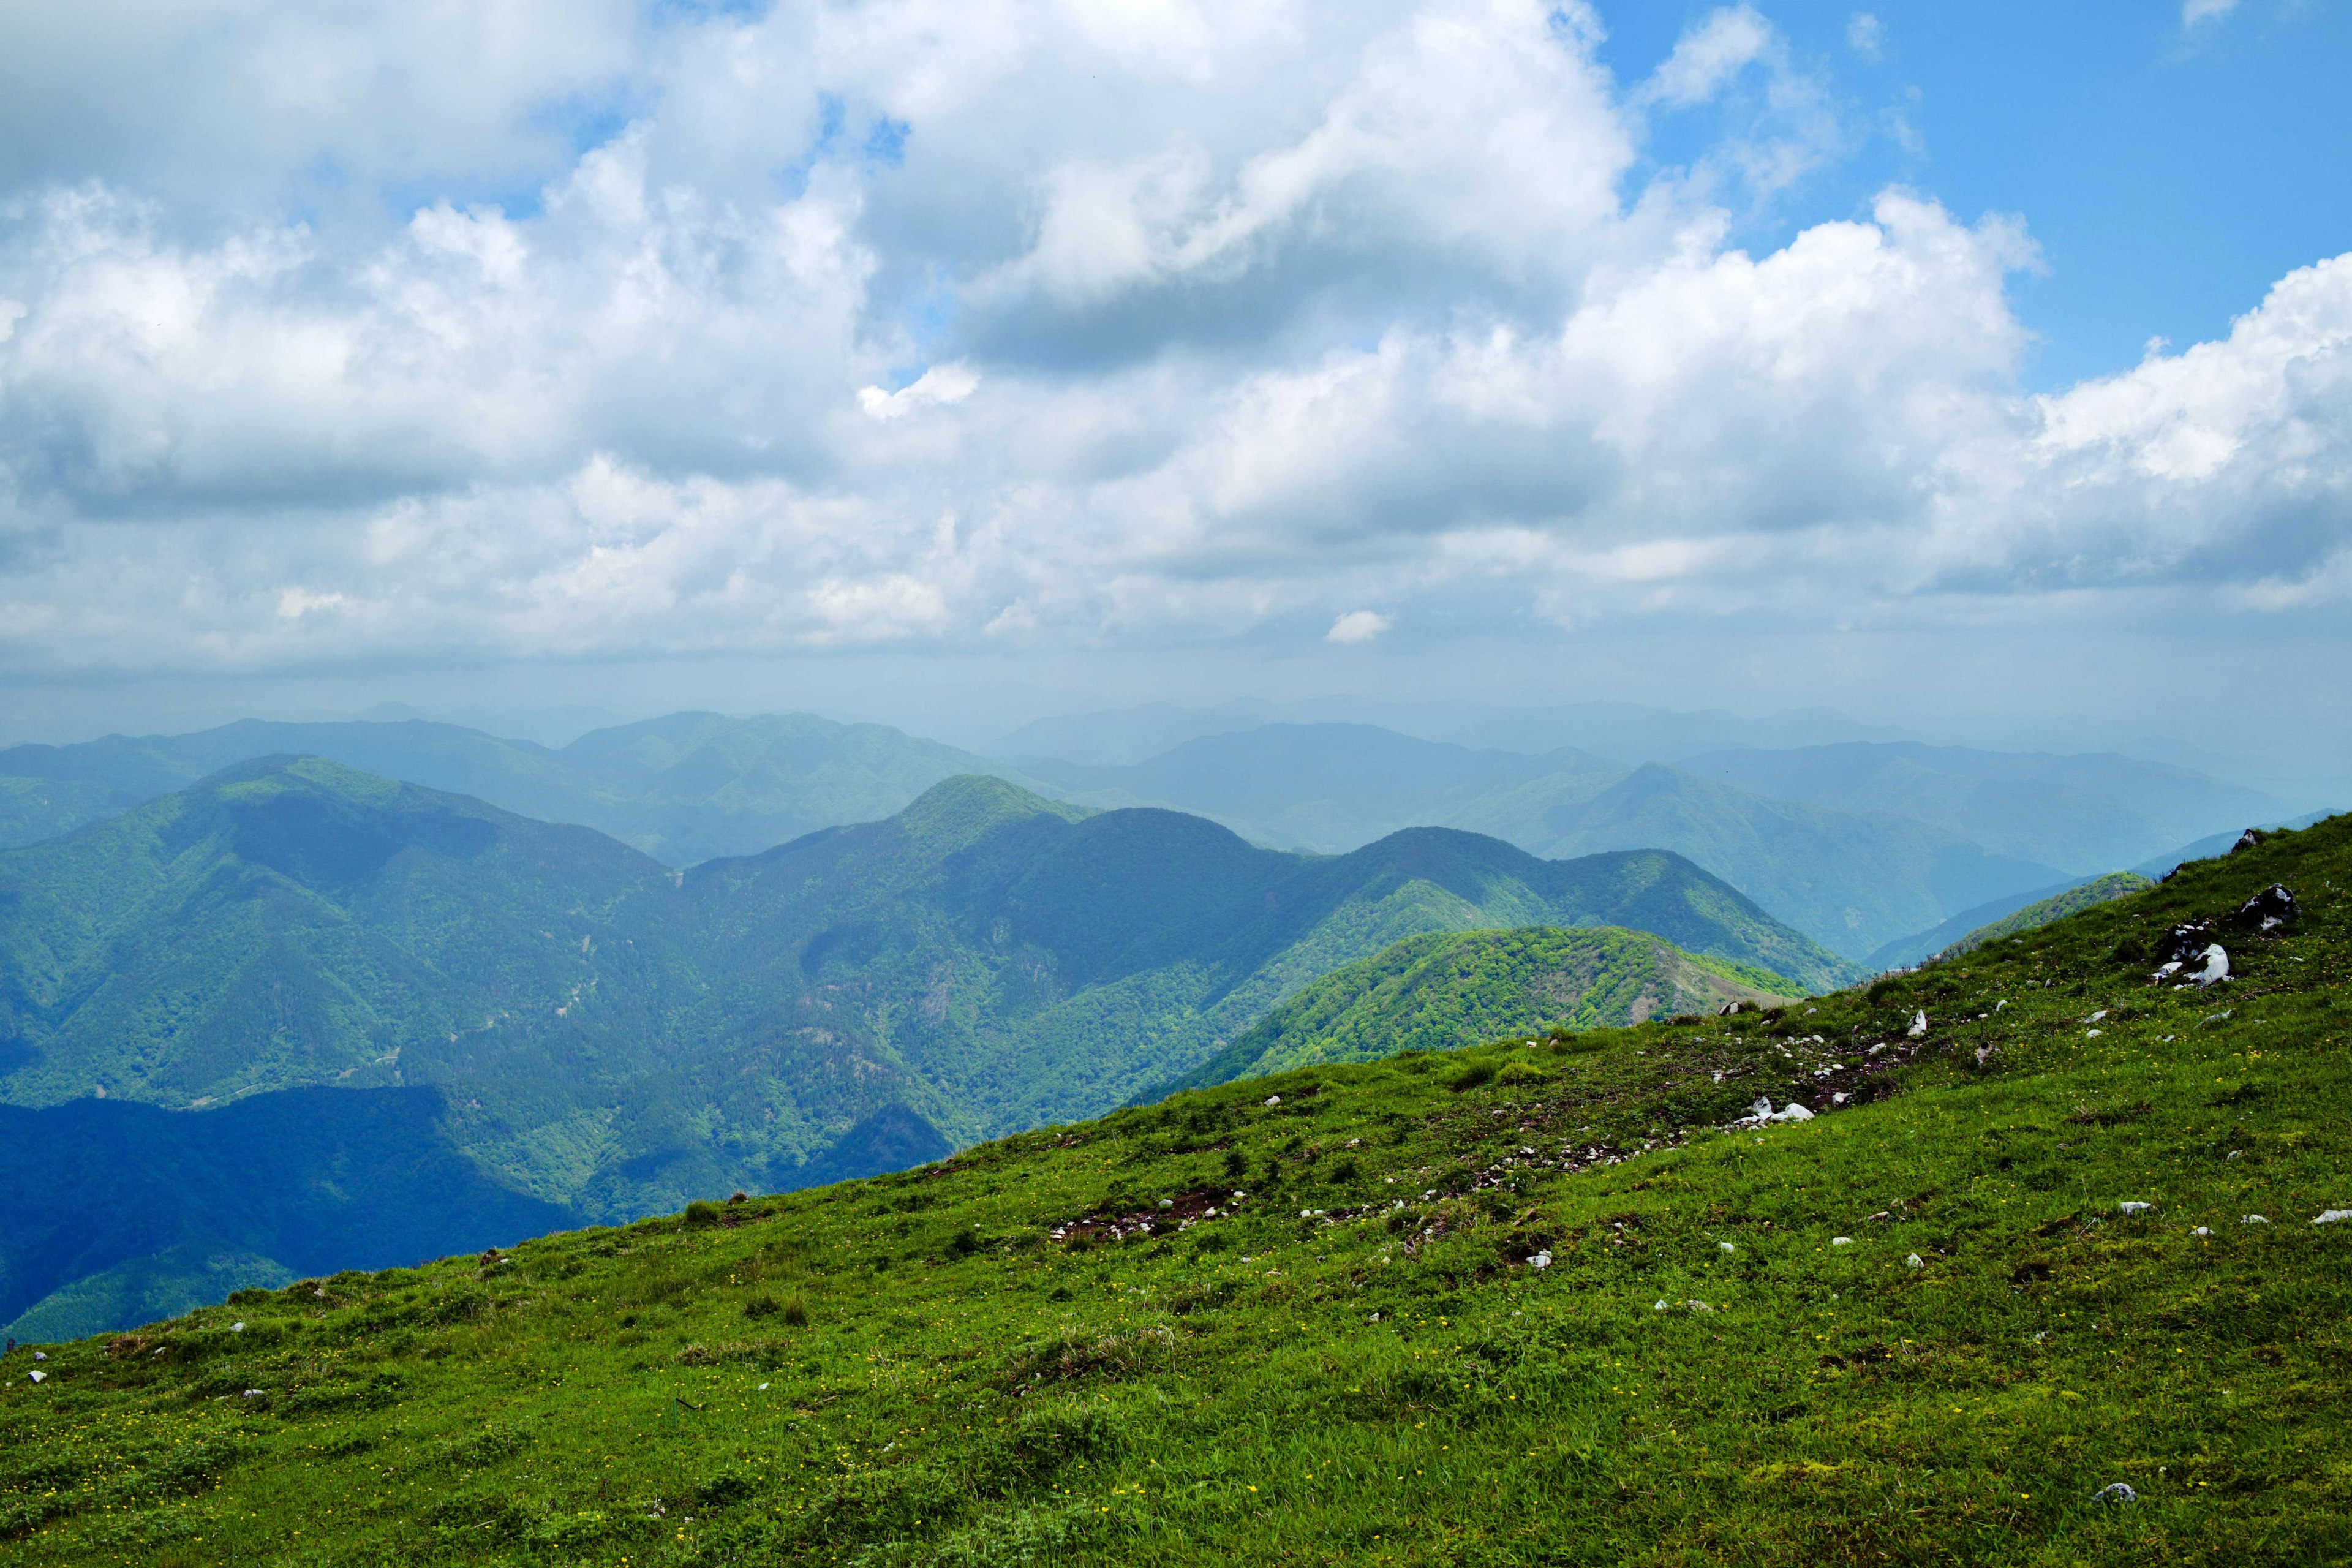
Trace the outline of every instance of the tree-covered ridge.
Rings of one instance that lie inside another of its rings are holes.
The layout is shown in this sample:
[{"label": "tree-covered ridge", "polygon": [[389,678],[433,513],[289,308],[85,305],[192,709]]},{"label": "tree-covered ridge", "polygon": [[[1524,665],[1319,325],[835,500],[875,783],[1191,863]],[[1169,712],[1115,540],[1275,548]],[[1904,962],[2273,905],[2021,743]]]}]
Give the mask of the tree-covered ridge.
[{"label": "tree-covered ridge", "polygon": [[2034,903],[1968,933],[1937,954],[1943,958],[1959,957],[2000,938],[2032,930],[2095,905],[2123,898],[2153,885],[2150,879],[2128,870],[2100,877]]},{"label": "tree-covered ridge", "polygon": [[1194,1088],[1327,1062],[1363,1061],[1405,1050],[1451,1048],[1464,1040],[1617,1026],[1691,1012],[1713,1012],[1727,1001],[1786,1002],[1789,982],[1766,971],[1695,956],[1655,936],[1610,928],[1535,928],[1419,935],[1335,970],[1271,1009],[1233,1043],[1172,1088]]},{"label": "tree-covered ridge", "polygon": [[[2337,1479],[2352,1464],[2338,1393],[2349,1354],[2352,1133],[2336,1110],[2352,1088],[2352,822],[2339,818],[1922,971],[1766,1012],[1315,1067],[1003,1140],[905,1173],[562,1236],[419,1268],[312,1278],[117,1337],[16,1352],[0,1369],[0,1542],[26,1562],[582,1563],[2335,1563],[2345,1552]],[[2232,978],[2217,989],[2150,984],[2152,951],[2186,921],[2230,947]],[[2268,933],[2234,913],[2273,881],[2302,907]]]}]

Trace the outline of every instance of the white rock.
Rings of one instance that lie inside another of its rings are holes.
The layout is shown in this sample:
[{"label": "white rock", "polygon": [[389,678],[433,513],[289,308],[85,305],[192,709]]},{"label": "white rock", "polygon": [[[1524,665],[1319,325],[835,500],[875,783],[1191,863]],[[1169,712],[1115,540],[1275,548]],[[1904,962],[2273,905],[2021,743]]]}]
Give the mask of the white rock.
[{"label": "white rock", "polygon": [[2085,1019],[2085,1023],[2096,1023],[2105,1019],[2108,1015],[2108,1010],[2105,1009],[2096,1010]]},{"label": "white rock", "polygon": [[1552,1261],[1552,1256],[1547,1248],[1528,1258],[1528,1262],[1530,1267],[1538,1269],[1548,1268]]},{"label": "white rock", "polygon": [[1667,1310],[1668,1305],[1664,1300],[1661,1300],[1654,1303],[1654,1310],[1660,1311],[1664,1311]]},{"label": "white rock", "polygon": [[1848,1093],[1841,1091],[1834,1093],[1832,1097],[1832,1104],[1842,1105],[1847,1102],[1850,1097]]},{"label": "white rock", "polygon": [[1693,1300],[1685,1303],[1690,1310],[1697,1311],[1712,1312],[1716,1310],[1705,1301]]},{"label": "white rock", "polygon": [[1928,1028],[1928,1020],[1924,1009],[1916,1012],[1906,1032],[1907,1037],[1916,1038],[1925,1037]]},{"label": "white rock", "polygon": [[1726,1254],[1736,1253],[1735,1245],[1727,1241],[1718,1243],[1719,1249]]},{"label": "white rock", "polygon": [[2209,1227],[2200,1226],[2192,1228],[2190,1234],[2200,1238],[2209,1237],[2211,1234]]},{"label": "white rock", "polygon": [[1853,1245],[1853,1238],[1841,1236],[1832,1237],[1831,1243],[1832,1247],[1841,1247]]},{"label": "white rock", "polygon": [[769,1390],[771,1384],[763,1383],[758,1386],[758,1392],[765,1392]]},{"label": "white rock", "polygon": [[1915,1269],[1919,1269],[1924,1268],[1923,1260],[1915,1253],[1909,1255],[1906,1258],[1906,1267]]},{"label": "white rock", "polygon": [[27,1373],[28,1380],[37,1384],[45,1381],[47,1375],[45,1372],[35,1370]]},{"label": "white rock", "polygon": [[2095,1038],[2101,1037],[2104,1032],[2099,1029],[2094,1028],[2085,1031],[2085,1038]]},{"label": "white rock", "polygon": [[2312,1222],[2314,1225],[2336,1223],[2347,1220],[2352,1220],[2352,1209],[2331,1209],[2324,1212]]},{"label": "white rock", "polygon": [[1268,1097],[1263,1103],[1266,1107],[1278,1106],[1281,1102],[1281,1098],[1278,1094]]},{"label": "white rock", "polygon": [[235,1332],[242,1332],[247,1325],[241,1321],[231,1323],[230,1331]]},{"label": "white rock", "polygon": [[1770,1115],[1769,1120],[1779,1122],[1800,1122],[1812,1120],[1814,1113],[1801,1104],[1792,1101],[1779,1111]]},{"label": "white rock", "polygon": [[2152,1209],[2155,1205],[2151,1203],[2133,1201],[2123,1201],[2117,1205],[2119,1212],[2126,1215],[2135,1215]]},{"label": "white rock", "polygon": [[2245,1215],[2242,1219],[2242,1225],[2267,1225],[2271,1223],[2266,1217],[2257,1213]]},{"label": "white rock", "polygon": [[47,1358],[45,1352],[35,1351],[33,1353],[33,1359],[37,1362],[45,1362]]},{"label": "white rock", "polygon": [[2137,1491],[2126,1483],[2117,1482],[2104,1488],[2095,1495],[2093,1500],[2096,1501],[2129,1503],[2138,1501]]}]

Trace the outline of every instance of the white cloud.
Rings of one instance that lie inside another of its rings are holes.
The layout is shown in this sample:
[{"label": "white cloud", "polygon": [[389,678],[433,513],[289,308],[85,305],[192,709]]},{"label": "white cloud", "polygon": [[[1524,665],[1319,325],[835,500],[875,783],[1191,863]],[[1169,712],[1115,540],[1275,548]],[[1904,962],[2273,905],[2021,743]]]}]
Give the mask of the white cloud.
[{"label": "white cloud", "polygon": [[1885,28],[1881,19],[1870,12],[1856,12],[1850,17],[1846,32],[1848,47],[1862,58],[1874,62],[1882,58],[1885,46]]},{"label": "white cloud", "polygon": [[[1760,254],[1728,242],[1727,189],[1770,190],[1836,142],[1821,98],[1753,8],[1711,12],[1646,84],[1619,85],[1598,64],[1596,16],[1529,0],[1160,0],[1110,7],[784,0],[757,20],[668,13],[613,47],[593,7],[554,61],[450,66],[455,118],[441,141],[405,142],[375,100],[284,112],[260,157],[194,85],[163,95],[102,171],[57,153],[0,192],[0,673],[325,668],[412,658],[660,656],[878,647],[1150,647],[1249,637],[1367,642],[1410,613],[1417,639],[1524,616],[1593,628],[1743,612],[1762,625],[1964,622],[2168,591],[2261,613],[2339,604],[2352,589],[2352,260],[2294,272],[2229,333],[2044,398],[2017,387],[2026,341],[2005,286],[2033,252],[2015,223],[1960,223],[1923,195],[1886,192],[1865,220],[1817,223]],[[1753,108],[1702,169],[1640,187],[1631,171],[1648,112],[1727,94]],[[530,129],[614,69],[627,112],[557,154]],[[268,214],[247,182],[218,206],[187,195],[205,158],[278,171]],[[255,3],[230,32],[299,52],[324,24]],[[340,157],[367,197],[315,208],[304,170]],[[403,32],[379,39],[394,79],[427,68],[442,45]],[[546,168],[495,199],[436,169],[507,173]],[[527,6],[480,13],[523,31],[561,26]],[[73,69],[127,96],[82,43]]]},{"label": "white cloud", "polygon": [[2192,28],[2225,18],[2238,8],[2239,0],[2184,0],[2181,9],[2181,21],[2184,28]]},{"label": "white cloud", "polygon": [[1773,46],[1776,36],[1771,26],[1752,6],[1743,4],[1717,9],[1684,33],[1669,56],[1642,89],[1640,98],[1680,108],[1707,101]]},{"label": "white cloud", "polygon": [[919,378],[896,393],[888,393],[877,386],[866,386],[858,392],[859,405],[869,417],[878,421],[896,420],[921,407],[950,405],[963,401],[977,388],[980,377],[964,363],[949,363],[929,368]]}]

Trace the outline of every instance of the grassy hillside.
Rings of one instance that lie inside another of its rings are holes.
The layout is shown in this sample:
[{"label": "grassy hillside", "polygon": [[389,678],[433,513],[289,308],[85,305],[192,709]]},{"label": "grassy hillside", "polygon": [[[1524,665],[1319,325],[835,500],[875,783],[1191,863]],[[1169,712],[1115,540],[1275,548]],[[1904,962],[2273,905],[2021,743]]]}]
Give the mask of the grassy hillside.
[{"label": "grassy hillside", "polygon": [[1172,1087],[1185,1089],[1327,1062],[1364,1061],[1406,1050],[1452,1047],[1465,1040],[1627,1025],[1684,1013],[1714,1011],[1729,1000],[1786,1001],[1787,983],[1769,973],[1696,957],[1653,935],[1618,930],[1537,928],[1415,936],[1333,972],[1273,1008],[1228,1047]]},{"label": "grassy hillside", "polygon": [[[2313,1223],[2352,1204],[2352,1133],[2337,1111],[2352,1085],[2352,824],[2338,818],[1927,970],[1768,1014],[1319,1067],[1005,1140],[900,1176],[723,1205],[405,1270],[328,1277],[0,1369],[0,1538],[21,1563],[2334,1563],[2352,1559],[2352,1428],[2340,1418],[2352,1349],[2352,1224]],[[2273,879],[2296,890],[2304,912],[2269,938],[2220,925],[2234,975],[2215,992],[2151,986],[2155,942],[2179,921],[2219,920]],[[1812,1107],[1812,1120],[1735,1125],[1757,1097]]]},{"label": "grassy hillside", "polygon": [[2105,875],[2041,900],[1975,930],[1943,950],[1939,956],[1947,959],[1962,956],[1993,941],[2042,926],[2097,904],[2130,896],[2152,885],[2150,879],[2127,871]]},{"label": "grassy hillside", "polygon": [[734,718],[708,713],[682,713],[593,732],[559,750],[431,721],[289,723],[247,721],[187,735],[109,738],[68,746],[22,745],[0,751],[0,847],[34,843],[131,809],[232,765],[273,755],[317,755],[373,774],[468,795],[526,816],[594,827],[675,868],[719,856],[754,853],[824,826],[887,816],[943,778],[973,773],[1020,775],[957,749],[876,724],[840,724],[802,713]]}]

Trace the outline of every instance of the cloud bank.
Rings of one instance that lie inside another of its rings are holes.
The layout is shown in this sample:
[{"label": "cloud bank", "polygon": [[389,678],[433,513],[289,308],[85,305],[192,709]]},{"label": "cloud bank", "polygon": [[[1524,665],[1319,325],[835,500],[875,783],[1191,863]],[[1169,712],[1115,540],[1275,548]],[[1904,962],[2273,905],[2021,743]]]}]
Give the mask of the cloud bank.
[{"label": "cloud bank", "polygon": [[[2168,595],[2229,616],[2340,605],[2352,587],[2352,256],[2283,278],[2228,334],[2052,395],[2028,395],[2009,281],[2035,254],[2021,222],[1963,218],[1901,189],[1759,255],[1733,244],[1735,214],[1834,142],[1835,128],[1765,15],[1739,5],[1700,17],[1652,78],[1622,83],[1600,64],[1601,16],[1529,0],[1071,0],[1053,5],[783,0],[767,13],[509,4],[385,16],[227,0],[146,17],[147,56],[113,47],[138,5],[14,21],[0,73],[0,674],[299,669],[411,658],[561,658],[899,647],[1134,647],[1436,637],[1452,622],[1601,627],[1684,617],[1867,625],[2045,617]],[[1651,125],[1749,80],[1760,117],[1717,160],[1637,178]],[[181,34],[218,72],[163,69]]]}]

